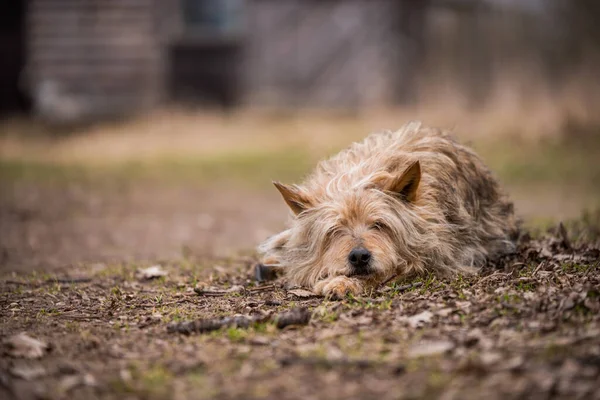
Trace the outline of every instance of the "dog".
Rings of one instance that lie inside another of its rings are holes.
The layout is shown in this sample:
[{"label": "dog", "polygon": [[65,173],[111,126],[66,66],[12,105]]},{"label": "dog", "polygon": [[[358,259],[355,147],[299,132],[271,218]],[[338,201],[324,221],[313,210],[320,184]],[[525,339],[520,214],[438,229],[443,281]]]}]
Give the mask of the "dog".
[{"label": "dog", "polygon": [[447,276],[474,272],[489,260],[514,251],[519,226],[511,203],[490,171],[473,151],[454,140],[449,132],[426,127],[418,122],[410,122],[396,132],[386,131],[372,134],[329,159],[319,163],[313,173],[300,185],[289,185],[273,182],[291,211],[292,217],[288,229],[267,239],[258,249],[264,264],[278,264],[284,271],[291,284],[307,287],[317,294],[340,300],[349,294],[358,295],[396,276],[412,276],[425,273]]}]

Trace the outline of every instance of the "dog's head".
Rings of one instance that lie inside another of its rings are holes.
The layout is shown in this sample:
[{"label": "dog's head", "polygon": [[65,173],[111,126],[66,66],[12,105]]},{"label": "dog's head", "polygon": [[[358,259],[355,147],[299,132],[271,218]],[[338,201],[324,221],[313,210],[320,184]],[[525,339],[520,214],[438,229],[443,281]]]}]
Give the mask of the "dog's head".
[{"label": "dog's head", "polygon": [[331,180],[324,186],[304,187],[274,183],[294,215],[292,225],[278,241],[277,253],[283,264],[289,267],[292,280],[300,284],[311,285],[323,278],[336,275],[357,276],[366,279],[379,279],[393,274],[415,256],[414,251],[416,245],[413,239],[422,237],[419,224],[413,221],[420,218],[415,211],[421,174],[420,163],[416,161],[395,171],[381,171],[367,175],[362,179],[349,179],[342,175]]}]

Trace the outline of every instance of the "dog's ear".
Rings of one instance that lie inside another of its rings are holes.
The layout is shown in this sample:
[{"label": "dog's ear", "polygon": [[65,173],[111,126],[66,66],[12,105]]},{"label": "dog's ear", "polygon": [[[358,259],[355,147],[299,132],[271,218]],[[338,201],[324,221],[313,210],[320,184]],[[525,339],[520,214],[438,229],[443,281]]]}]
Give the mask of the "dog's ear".
[{"label": "dog's ear", "polygon": [[311,200],[309,196],[299,188],[294,185],[286,185],[279,182],[274,181],[273,184],[278,189],[287,205],[288,205],[294,214],[296,215],[307,209],[311,207]]},{"label": "dog's ear", "polygon": [[421,177],[421,172],[420,163],[418,160],[414,162],[399,175],[390,179],[385,182],[383,189],[392,192],[396,193],[408,202],[414,202],[416,199],[416,195]]}]

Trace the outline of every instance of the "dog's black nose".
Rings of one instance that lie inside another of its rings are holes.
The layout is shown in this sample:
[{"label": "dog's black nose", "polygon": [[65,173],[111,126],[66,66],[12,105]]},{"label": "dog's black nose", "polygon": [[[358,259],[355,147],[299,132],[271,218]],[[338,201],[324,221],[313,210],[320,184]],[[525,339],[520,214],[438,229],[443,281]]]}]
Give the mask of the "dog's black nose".
[{"label": "dog's black nose", "polygon": [[348,259],[351,265],[355,268],[359,269],[363,269],[367,267],[371,259],[371,253],[366,249],[362,247],[357,247],[350,252]]}]

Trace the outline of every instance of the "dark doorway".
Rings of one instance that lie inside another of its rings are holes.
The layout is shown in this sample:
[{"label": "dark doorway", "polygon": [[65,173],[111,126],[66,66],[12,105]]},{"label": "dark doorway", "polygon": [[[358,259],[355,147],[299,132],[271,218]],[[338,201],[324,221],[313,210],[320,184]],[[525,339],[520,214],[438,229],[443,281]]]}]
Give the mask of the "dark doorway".
[{"label": "dark doorway", "polygon": [[215,41],[197,41],[190,40],[173,44],[170,49],[170,89],[171,99],[177,103],[189,104],[218,105],[226,109],[236,105],[239,99],[239,72],[241,48],[237,42]]},{"label": "dark doorway", "polygon": [[22,85],[20,84],[21,76],[25,63],[25,24],[26,0],[12,0],[8,1],[0,1],[0,115],[29,111],[30,103],[22,90]]}]

